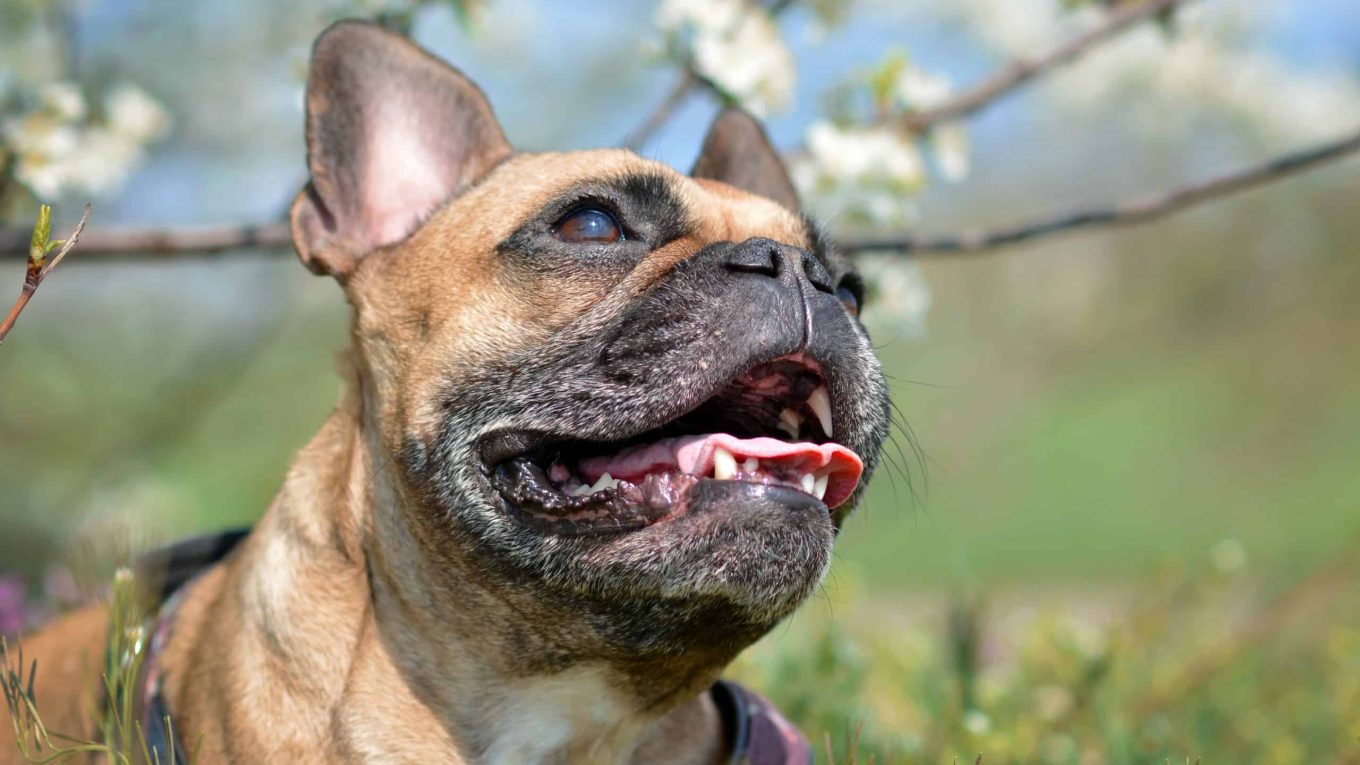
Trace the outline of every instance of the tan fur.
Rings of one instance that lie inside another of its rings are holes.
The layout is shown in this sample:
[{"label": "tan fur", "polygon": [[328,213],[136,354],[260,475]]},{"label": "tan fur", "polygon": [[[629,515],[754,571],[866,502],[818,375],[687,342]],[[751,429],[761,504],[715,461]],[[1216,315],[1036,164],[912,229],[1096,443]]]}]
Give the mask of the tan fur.
[{"label": "tan fur", "polygon": [[[437,383],[558,328],[603,300],[625,300],[710,242],[764,236],[807,247],[805,227],[787,208],[714,181],[693,180],[625,151],[603,150],[565,154],[515,155],[436,213],[404,243],[366,255],[345,282],[356,313],[347,393],[319,433],[300,453],[276,498],[252,534],[230,558],[191,587],[162,660],[166,694],[179,732],[199,763],[466,762],[470,732],[491,738],[488,762],[713,763],[724,756],[717,715],[710,701],[688,686],[675,692],[691,699],[659,710],[636,705],[613,668],[582,666],[554,676],[523,676],[514,647],[499,644],[496,632],[459,621],[471,594],[434,589],[422,567],[439,565],[408,514],[418,504],[387,463],[410,434],[432,436],[438,417]],[[698,231],[657,250],[620,285],[553,284],[549,295],[530,293],[542,285],[510,283],[494,261],[494,247],[553,196],[577,181],[640,170],[664,173],[676,179]],[[93,694],[106,626],[99,612],[86,610],[25,641],[26,654],[39,657],[39,697],[55,728],[90,734],[89,722],[70,704]],[[481,599],[474,611],[510,625],[523,618],[507,604]],[[0,728],[0,761],[14,761],[7,729]]]}]

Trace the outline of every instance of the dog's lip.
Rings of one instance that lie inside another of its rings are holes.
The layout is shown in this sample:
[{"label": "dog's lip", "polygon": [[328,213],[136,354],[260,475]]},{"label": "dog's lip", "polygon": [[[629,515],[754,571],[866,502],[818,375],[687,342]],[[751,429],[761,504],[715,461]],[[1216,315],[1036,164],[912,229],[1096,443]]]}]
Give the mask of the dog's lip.
[{"label": "dog's lip", "polygon": [[618,431],[601,434],[594,428],[584,430],[506,426],[481,434],[473,445],[489,490],[508,506],[509,511],[551,531],[578,533],[583,526],[604,532],[634,530],[687,514],[690,490],[714,480],[753,489],[783,487],[831,513],[852,496],[864,465],[855,452],[832,440],[832,400],[820,365],[800,354],[759,361],[706,393],[705,399],[673,416],[659,415],[642,422],[622,412],[616,422]]},{"label": "dog's lip", "polygon": [[[495,429],[481,435],[476,442],[476,450],[481,459],[484,472],[490,473],[503,462],[535,452],[546,444],[561,441],[579,440],[605,442],[623,442],[638,438],[660,427],[683,418],[720,393],[731,381],[714,384],[694,407],[667,418],[659,418],[649,424],[616,434],[585,434],[512,426]],[[749,365],[742,373],[747,374],[763,366],[780,362],[790,362],[800,366],[824,380],[821,363],[805,353],[796,353]],[[833,402],[827,397],[826,423],[829,427]],[[826,388],[823,380],[821,387]]]},{"label": "dog's lip", "polygon": [[[569,537],[617,537],[656,527],[685,526],[685,522],[724,512],[750,513],[753,499],[771,510],[775,505],[783,513],[802,514],[806,517],[830,518],[833,514],[822,501],[799,490],[784,486],[742,481],[703,478],[695,480],[681,509],[662,515],[647,515],[643,513],[631,513],[627,519],[612,518],[609,522],[594,522],[548,516],[524,510],[506,499],[500,499],[506,509],[531,526],[543,532]],[[740,507],[723,506],[722,500],[731,500]]]},{"label": "dog's lip", "polygon": [[511,459],[529,454],[544,444],[558,438],[566,438],[549,432],[526,429],[504,429],[491,432],[481,437],[478,451],[485,471],[489,472],[499,465]]}]

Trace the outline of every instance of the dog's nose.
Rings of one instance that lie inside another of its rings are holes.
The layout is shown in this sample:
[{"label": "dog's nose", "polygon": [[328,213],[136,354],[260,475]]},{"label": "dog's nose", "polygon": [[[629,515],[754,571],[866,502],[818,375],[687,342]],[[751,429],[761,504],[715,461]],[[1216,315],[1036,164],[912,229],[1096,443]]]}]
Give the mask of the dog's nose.
[{"label": "dog's nose", "polygon": [[803,281],[820,291],[832,293],[834,288],[831,275],[820,261],[811,252],[763,237],[754,237],[738,244],[728,251],[724,261],[725,268],[733,272],[759,274],[792,282]]}]

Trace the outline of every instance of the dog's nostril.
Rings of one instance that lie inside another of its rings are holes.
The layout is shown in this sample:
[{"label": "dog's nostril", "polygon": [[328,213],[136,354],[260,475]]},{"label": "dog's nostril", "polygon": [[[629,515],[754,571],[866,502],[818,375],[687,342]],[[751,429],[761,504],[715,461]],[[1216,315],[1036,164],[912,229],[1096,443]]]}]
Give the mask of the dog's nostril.
[{"label": "dog's nostril", "polygon": [[746,243],[731,250],[727,256],[725,264],[728,269],[733,271],[751,273],[757,273],[773,277],[778,277],[783,258],[778,248],[771,243]]},{"label": "dog's nostril", "polygon": [[802,268],[806,279],[818,290],[829,293],[834,293],[834,280],[829,272],[817,257],[807,251],[802,254]]}]

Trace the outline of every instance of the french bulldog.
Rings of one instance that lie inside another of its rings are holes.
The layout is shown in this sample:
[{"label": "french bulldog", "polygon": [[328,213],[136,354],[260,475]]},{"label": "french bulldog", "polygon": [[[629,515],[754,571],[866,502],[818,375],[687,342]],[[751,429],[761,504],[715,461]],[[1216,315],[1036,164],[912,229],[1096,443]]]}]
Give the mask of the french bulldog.
[{"label": "french bulldog", "polygon": [[[623,149],[531,154],[512,149],[482,92],[468,78],[402,37],[362,22],[340,22],[321,34],[314,47],[305,97],[309,183],[291,208],[291,229],[303,264],[337,281],[353,310],[344,395],[319,432],[297,457],[270,508],[249,534],[178,573],[155,612],[142,701],[155,747],[172,737],[194,763],[708,763],[762,761],[749,750],[760,725],[787,733],[787,724],[752,693],[712,690],[729,661],[796,609],[821,582],[840,526],[862,495],[889,428],[887,386],[859,316],[862,280],[806,215],[779,158],[757,121],[736,108],[718,115],[688,176]],[[23,643],[38,660],[37,697],[52,729],[85,731],[110,626],[105,610],[76,612]],[[0,726],[0,759],[15,757],[10,726]],[[757,718],[757,727],[734,733],[733,715]]]}]

